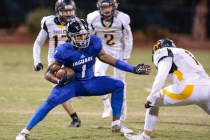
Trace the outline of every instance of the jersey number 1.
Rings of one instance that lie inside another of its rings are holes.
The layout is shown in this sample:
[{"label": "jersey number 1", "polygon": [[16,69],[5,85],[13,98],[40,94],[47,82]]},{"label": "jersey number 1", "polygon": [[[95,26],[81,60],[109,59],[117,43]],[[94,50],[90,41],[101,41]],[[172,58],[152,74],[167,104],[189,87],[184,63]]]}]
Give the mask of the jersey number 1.
[{"label": "jersey number 1", "polygon": [[82,78],[84,78],[85,77],[86,65],[85,63],[82,67]]}]

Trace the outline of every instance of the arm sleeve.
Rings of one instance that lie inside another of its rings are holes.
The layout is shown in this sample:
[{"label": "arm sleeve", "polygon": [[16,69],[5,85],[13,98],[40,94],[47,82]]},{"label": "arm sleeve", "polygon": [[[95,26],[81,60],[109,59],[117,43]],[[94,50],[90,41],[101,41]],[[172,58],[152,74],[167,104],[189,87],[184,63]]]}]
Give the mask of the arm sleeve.
[{"label": "arm sleeve", "polygon": [[172,57],[167,57],[163,59],[158,63],[158,72],[153,83],[152,90],[149,96],[149,98],[155,98],[159,95],[157,93],[159,92],[164,85],[170,70],[172,65]]},{"label": "arm sleeve", "polygon": [[130,25],[126,25],[128,26],[124,28],[126,29],[123,29],[124,39],[124,46],[125,44],[124,48],[125,46],[123,54],[123,59],[129,59],[130,57],[133,46],[133,38],[131,30]]},{"label": "arm sleeve", "polygon": [[33,48],[33,52],[34,66],[35,66],[39,63],[41,63],[40,55],[41,51],[41,48],[45,42],[48,36],[47,32],[43,29],[42,28],[38,35],[34,43]]}]

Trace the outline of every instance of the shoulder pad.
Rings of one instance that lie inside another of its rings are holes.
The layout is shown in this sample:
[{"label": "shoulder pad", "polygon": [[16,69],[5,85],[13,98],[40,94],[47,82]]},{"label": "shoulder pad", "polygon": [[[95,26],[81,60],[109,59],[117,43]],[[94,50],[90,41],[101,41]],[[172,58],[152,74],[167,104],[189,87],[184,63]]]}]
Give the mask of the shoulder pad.
[{"label": "shoulder pad", "polygon": [[93,20],[97,17],[101,15],[100,14],[98,10],[93,12],[92,12],[87,15],[87,20],[88,24],[92,24]]},{"label": "shoulder pad", "polygon": [[68,57],[70,53],[65,53],[68,51],[67,48],[70,44],[69,42],[62,44],[56,47],[54,53],[54,59],[59,62],[63,64],[65,63],[64,61],[67,57],[68,59]]},{"label": "shoulder pad", "polygon": [[124,27],[128,26],[130,23],[130,19],[129,15],[124,13],[120,11],[118,11],[117,18],[120,20]]},{"label": "shoulder pad", "polygon": [[41,28],[43,28],[44,24],[48,19],[56,17],[53,15],[50,16],[46,16],[42,18],[41,23]]},{"label": "shoulder pad", "polygon": [[94,50],[95,49],[99,50],[102,49],[102,43],[101,39],[97,36],[95,35],[91,35],[91,41],[89,41],[93,43]]},{"label": "shoulder pad", "polygon": [[157,66],[159,62],[163,59],[167,57],[173,57],[173,54],[171,50],[167,48],[163,48],[161,49],[160,49],[154,52],[153,57],[153,62],[155,65],[156,66]]}]

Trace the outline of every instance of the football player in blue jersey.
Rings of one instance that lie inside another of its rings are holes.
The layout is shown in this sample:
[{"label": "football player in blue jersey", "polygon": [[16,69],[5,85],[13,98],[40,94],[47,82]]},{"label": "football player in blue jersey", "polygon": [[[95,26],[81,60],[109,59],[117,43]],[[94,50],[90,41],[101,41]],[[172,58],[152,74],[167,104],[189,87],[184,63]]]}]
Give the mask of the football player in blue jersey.
[{"label": "football player in blue jersey", "polygon": [[[46,16],[41,20],[41,30],[34,43],[33,50],[34,67],[35,71],[39,71],[44,68],[41,59],[41,50],[47,39],[49,43],[48,54],[48,66],[54,62],[54,51],[57,46],[66,42],[68,39],[66,35],[65,25],[66,25],[68,20],[75,17],[76,13],[76,6],[74,0],[58,0],[55,4],[55,11],[56,15]],[[61,105],[63,106],[63,107],[68,114],[72,119],[72,122],[67,126],[72,127],[80,127],[81,125],[81,121],[76,112],[74,108],[71,100],[69,100]],[[55,86],[54,83],[53,86]]]},{"label": "football player in blue jersey", "polygon": [[[122,81],[112,78],[108,76],[100,76],[96,77],[94,76],[93,67],[96,58],[100,59],[103,62],[125,71],[141,75],[148,75],[151,70],[149,65],[139,64],[135,67],[121,60],[113,58],[113,57],[105,53],[105,52],[102,48],[102,44],[101,39],[94,35],[89,35],[88,25],[86,21],[78,18],[74,18],[68,22],[67,27],[67,36],[70,41],[57,47],[55,50],[54,56],[55,62],[50,65],[47,70],[45,74],[46,80],[58,85],[54,87],[51,93],[45,102],[39,107],[30,120],[27,125],[16,138],[16,140],[25,140],[30,130],[42,120],[44,119],[49,112],[51,110],[58,105],[74,97],[81,96],[99,96],[111,93],[111,103],[113,114],[112,131],[116,132],[127,133],[122,131],[122,125],[120,121],[120,118],[123,100],[124,84]],[[71,68],[76,73],[71,78],[67,78],[67,76],[63,76],[60,80],[53,74],[63,66]]]}]

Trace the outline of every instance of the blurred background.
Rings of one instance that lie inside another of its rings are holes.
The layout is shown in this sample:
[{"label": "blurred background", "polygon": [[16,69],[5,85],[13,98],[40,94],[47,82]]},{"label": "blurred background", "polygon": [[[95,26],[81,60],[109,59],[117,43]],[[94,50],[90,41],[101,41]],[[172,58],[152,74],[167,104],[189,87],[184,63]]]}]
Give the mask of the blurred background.
[{"label": "blurred background", "polygon": [[[134,47],[147,47],[147,44],[153,43],[158,39],[163,37],[167,37],[173,39],[177,43],[183,46],[179,47],[188,47],[210,49],[210,41],[209,43],[210,35],[210,4],[209,0],[118,0],[119,4],[118,10],[120,10],[130,15],[131,19],[131,27],[133,32],[134,40]],[[0,0],[0,44],[5,43],[33,43],[34,40],[40,29],[40,22],[43,16],[55,14],[54,7],[56,0]],[[86,19],[86,15],[90,12],[97,10],[96,3],[97,0],[75,0],[77,7],[77,15],[82,18]]]}]

